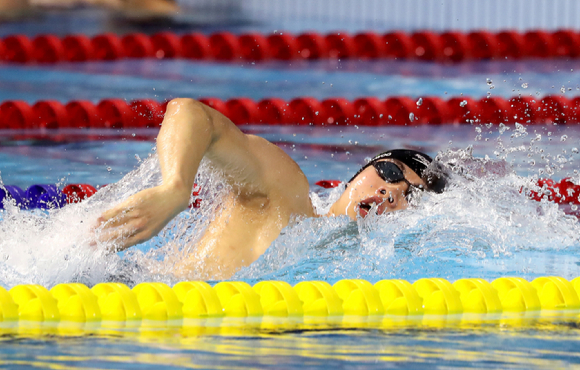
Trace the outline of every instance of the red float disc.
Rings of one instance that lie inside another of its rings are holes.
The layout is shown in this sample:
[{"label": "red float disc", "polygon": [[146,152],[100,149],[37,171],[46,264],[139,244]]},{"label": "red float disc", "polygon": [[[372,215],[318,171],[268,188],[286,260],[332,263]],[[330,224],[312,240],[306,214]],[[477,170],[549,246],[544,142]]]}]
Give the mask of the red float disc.
[{"label": "red float disc", "polygon": [[5,60],[4,54],[5,56],[5,50],[4,43],[0,38],[0,60]]},{"label": "red float disc", "polygon": [[580,123],[580,97],[578,97],[570,99],[570,106],[569,115],[567,123]]},{"label": "red float disc", "polygon": [[209,39],[210,50],[213,57],[218,60],[232,60],[237,59],[241,57],[241,53],[240,46],[238,38],[234,34],[227,32],[221,32],[212,35]]},{"label": "red float disc", "polygon": [[198,100],[202,103],[216,110],[225,116],[228,117],[230,116],[226,103],[224,102],[220,99],[216,98],[206,98]]},{"label": "red float disc", "polygon": [[187,35],[182,36],[181,41],[181,45],[184,57],[192,59],[211,59],[211,51],[210,47],[209,40],[205,35],[198,33],[185,34]]},{"label": "red float disc", "polygon": [[67,203],[78,203],[85,199],[86,199],[95,194],[97,190],[93,186],[86,184],[71,184],[66,186],[62,191],[67,197]]},{"label": "red float disc", "polygon": [[478,102],[480,110],[480,117],[479,119],[481,123],[492,123],[497,124],[501,123],[505,124],[510,122],[513,120],[514,112],[509,102],[503,98],[499,97],[483,97]]},{"label": "red float disc", "polygon": [[398,31],[394,32],[388,33],[383,36],[383,42],[385,46],[385,55],[390,58],[401,59],[414,58],[414,43],[410,36],[406,33]]},{"label": "red float disc", "polygon": [[269,53],[268,41],[266,37],[260,34],[256,33],[249,34],[244,34],[239,37],[240,51],[242,58],[248,60],[261,60],[268,59],[272,56]]},{"label": "red float disc", "polygon": [[95,105],[89,101],[74,101],[67,104],[66,108],[70,123],[71,127],[79,128],[83,128],[100,127],[100,118],[98,114],[98,111]]},{"label": "red float disc", "polygon": [[129,104],[121,99],[107,99],[100,102],[97,107],[98,111],[103,127],[112,128],[119,128],[128,127],[133,120],[134,114]]},{"label": "red float disc", "polygon": [[575,58],[580,55],[580,36],[577,32],[570,30],[559,30],[561,31],[554,32],[552,37],[554,44],[554,55],[558,57],[570,57]]},{"label": "red float disc", "polygon": [[325,188],[334,188],[339,186],[342,182],[343,181],[335,180],[322,180],[317,182],[316,181],[315,185]]},{"label": "red float disc", "polygon": [[289,108],[289,104],[285,101],[281,99],[277,98],[273,98],[269,99],[265,99],[259,102],[257,106],[259,117],[258,122],[265,124],[285,124],[290,122],[289,116],[290,116]]},{"label": "red float disc", "polygon": [[417,110],[417,114],[419,123],[424,124],[442,124],[450,122],[450,116],[448,107],[447,102],[438,97],[423,97],[422,100],[422,104],[418,106]]},{"label": "red float disc", "polygon": [[258,122],[259,116],[257,109],[257,104],[252,100],[248,98],[239,98],[237,99],[232,99],[226,102],[226,106],[229,113],[229,117],[236,125],[247,124],[254,124]]},{"label": "red float disc", "polygon": [[129,58],[146,58],[153,57],[155,52],[153,45],[150,38],[146,35],[142,33],[134,33],[124,36],[121,40],[125,56]]},{"label": "red float disc", "polygon": [[12,129],[24,129],[35,125],[33,109],[24,101],[7,101],[0,105],[0,113],[3,128]]},{"label": "red float disc", "polygon": [[158,59],[167,59],[178,58],[182,56],[183,54],[181,39],[180,37],[172,33],[168,32],[161,32],[154,34],[151,38],[151,42],[153,46],[153,55]]},{"label": "red float disc", "polygon": [[90,38],[84,35],[72,35],[64,38],[62,42],[63,47],[64,51],[64,60],[73,62],[84,61],[90,60],[94,58],[93,46]]},{"label": "red float disc", "polygon": [[324,113],[325,112],[323,125],[344,125],[355,124],[355,112],[354,105],[349,101],[343,98],[330,98],[322,101],[322,105]]},{"label": "red float disc", "polygon": [[51,129],[65,128],[69,126],[68,114],[64,105],[57,101],[38,101],[33,107],[34,117],[36,121],[36,127]]},{"label": "red float disc", "polygon": [[292,123],[300,125],[320,125],[324,122],[325,112],[321,102],[316,99],[309,97],[304,97],[302,98],[297,98],[291,101],[289,106],[292,119]]},{"label": "red float disc", "polygon": [[565,203],[580,204],[580,185],[575,184],[568,178],[563,178],[556,186],[559,190],[560,195],[559,199],[559,203]]},{"label": "red float disc", "polygon": [[162,121],[163,117],[163,109],[161,105],[158,101],[150,99],[133,100],[130,105],[132,112],[132,122],[129,126],[140,128],[150,128],[159,127],[159,125]]},{"label": "red float disc", "polygon": [[555,46],[555,42],[552,34],[544,31],[529,31],[524,34],[524,39],[526,50],[526,56],[530,57],[541,58],[545,58],[554,57],[556,48]]},{"label": "red float disc", "polygon": [[572,106],[573,103],[563,96],[546,96],[540,100],[540,109],[537,115],[537,119],[539,123],[546,123],[550,124],[552,123],[563,124],[567,123],[569,116],[573,113]]},{"label": "red float disc", "polygon": [[467,97],[455,97],[457,98],[452,98],[447,101],[448,110],[449,110],[450,123],[456,123],[463,124],[467,123],[474,122],[479,119],[480,115],[480,110],[479,106],[477,102],[471,98]]},{"label": "red float disc", "polygon": [[478,31],[476,32],[472,32],[467,35],[467,38],[469,54],[472,58],[480,60],[483,59],[492,59],[498,57],[498,41],[495,34],[485,31]]},{"label": "red float disc", "polygon": [[540,105],[538,99],[534,98],[530,96],[524,96],[522,97],[517,97],[509,99],[508,102],[510,103],[515,119],[514,117],[515,122],[520,123],[528,123],[532,124],[537,122],[537,115]]},{"label": "red float disc", "polygon": [[432,32],[426,31],[421,32],[416,32],[410,37],[414,44],[414,57],[423,60],[437,61],[443,59],[443,52],[442,41],[438,35]]},{"label": "red float disc", "polygon": [[387,121],[387,113],[385,105],[379,99],[372,97],[367,98],[362,98],[358,99],[353,102],[355,110],[355,114],[358,115],[357,120],[361,125],[376,126],[380,126],[384,125]]},{"label": "red float disc", "polygon": [[357,57],[364,59],[371,59],[380,58],[385,56],[385,43],[382,37],[375,33],[371,32],[357,34],[354,38],[354,41],[357,48]]},{"label": "red float disc", "polygon": [[525,56],[526,50],[524,38],[520,33],[513,31],[504,31],[506,32],[501,32],[496,35],[498,52],[497,53],[499,58],[503,59],[507,58],[512,59],[518,59]]},{"label": "red float disc", "polygon": [[298,51],[300,57],[304,59],[319,59],[328,57],[328,46],[326,40],[326,38],[316,33],[306,33],[297,37]]},{"label": "red float disc", "polygon": [[415,102],[411,99],[407,97],[393,97],[387,99],[384,103],[386,109],[387,115],[387,124],[392,125],[415,125],[419,122],[414,118],[417,117],[417,106]]},{"label": "red float disc", "polygon": [[457,62],[462,61],[471,57],[470,53],[471,49],[469,44],[468,37],[464,33],[456,32],[446,32],[440,35],[443,59],[448,60],[453,62]]},{"label": "red float disc", "polygon": [[298,57],[298,44],[295,37],[288,33],[279,33],[281,34],[270,35],[268,38],[268,46],[271,54],[273,58],[281,60],[287,60],[294,59]]},{"label": "red float disc", "polygon": [[539,179],[537,183],[538,186],[543,189],[543,193],[538,193],[534,191],[531,191],[530,194],[531,199],[538,201],[543,200],[541,199],[546,198],[550,201],[555,201],[555,187],[558,185],[551,179]]},{"label": "red float disc", "polygon": [[3,42],[4,44],[4,51],[3,58],[5,61],[17,63],[26,63],[32,60],[33,56],[33,46],[31,41],[26,36],[22,35],[17,35],[4,38]]},{"label": "red float disc", "polygon": [[356,52],[356,46],[353,39],[350,35],[345,32],[340,32],[335,34],[330,34],[326,36],[326,42],[328,49],[328,53],[329,57],[338,59],[349,58],[355,56]]},{"label": "red float disc", "polygon": [[37,62],[42,63],[55,63],[60,61],[64,59],[65,54],[63,45],[61,39],[53,35],[42,35],[37,37],[32,41],[33,49],[33,57]]},{"label": "red float disc", "polygon": [[95,59],[100,60],[115,60],[124,57],[124,48],[122,44],[120,39],[116,35],[109,33],[99,35],[93,38],[92,42]]}]

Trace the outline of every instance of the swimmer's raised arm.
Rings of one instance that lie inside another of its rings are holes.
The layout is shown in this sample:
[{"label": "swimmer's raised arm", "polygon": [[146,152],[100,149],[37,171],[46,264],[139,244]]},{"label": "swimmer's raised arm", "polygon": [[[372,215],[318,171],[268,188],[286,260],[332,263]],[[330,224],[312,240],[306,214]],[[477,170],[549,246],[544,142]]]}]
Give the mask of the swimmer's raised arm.
[{"label": "swimmer's raised arm", "polygon": [[[306,194],[303,198],[308,199],[308,184],[305,177],[297,165],[280,149],[263,139],[250,135],[245,135],[227,118],[220,113],[192,99],[174,99],[169,103],[157,141],[157,148],[163,181],[162,185],[141,191],[114,208],[104,213],[99,219],[102,228],[99,240],[116,240],[116,249],[122,250],[147,240],[155,235],[173,218],[187,207],[195,178],[201,161],[206,156],[212,164],[226,173],[228,182],[232,185],[235,195],[242,200],[268,196],[274,192],[277,197],[294,197],[288,204],[289,213],[301,213],[293,210],[296,203],[294,193]],[[309,201],[300,203],[302,208],[310,207]],[[281,193],[279,184],[286,184]]]}]

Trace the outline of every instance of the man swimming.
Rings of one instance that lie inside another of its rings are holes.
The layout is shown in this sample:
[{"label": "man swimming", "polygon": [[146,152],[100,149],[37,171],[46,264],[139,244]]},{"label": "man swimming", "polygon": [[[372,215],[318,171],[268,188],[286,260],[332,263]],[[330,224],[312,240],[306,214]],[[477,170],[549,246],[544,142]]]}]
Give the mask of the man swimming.
[{"label": "man swimming", "polygon": [[[102,214],[99,220],[101,240],[115,241],[118,250],[123,250],[153,237],[171,220],[188,206],[195,178],[202,158],[206,158],[226,175],[226,181],[231,188],[222,205],[223,211],[217,214],[206,230],[197,247],[186,259],[178,262],[176,274],[186,276],[191,271],[210,279],[228,278],[242,267],[250,264],[263,254],[293,216],[316,217],[309,195],[309,185],[306,177],[297,164],[282,149],[258,136],[244,134],[225,116],[213,109],[192,99],[174,99],[169,103],[157,140],[157,149],[162,177],[162,185],[144,190],[130,197],[126,201]],[[411,194],[422,189],[439,192],[444,188],[443,180],[427,169],[432,159],[425,154],[408,150],[393,150],[377,156],[361,169],[348,183],[345,191],[332,206],[326,216],[348,215],[353,220],[373,212],[381,214],[407,208]]]}]

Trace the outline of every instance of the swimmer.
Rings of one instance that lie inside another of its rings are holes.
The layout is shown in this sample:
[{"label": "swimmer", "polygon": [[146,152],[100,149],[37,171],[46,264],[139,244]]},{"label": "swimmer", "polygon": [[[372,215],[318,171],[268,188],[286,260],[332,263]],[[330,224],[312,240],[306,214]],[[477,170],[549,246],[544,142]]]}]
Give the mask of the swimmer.
[{"label": "swimmer", "polygon": [[[102,214],[98,221],[101,228],[100,239],[114,242],[119,251],[153,238],[170,221],[188,206],[195,178],[202,158],[207,158],[212,165],[226,174],[226,179],[232,190],[226,197],[222,208],[228,210],[216,215],[193,253],[177,263],[175,274],[184,277],[194,273],[209,279],[229,278],[242,267],[250,264],[263,254],[294,216],[317,217],[309,197],[309,182],[297,164],[281,148],[258,136],[244,134],[225,116],[213,109],[192,99],[174,99],[169,103],[157,140],[157,149],[162,177],[162,185],[144,190],[130,197],[126,201]],[[326,216],[346,215],[355,220],[372,212],[381,214],[406,209],[413,193],[423,190],[442,192],[444,185],[443,178],[428,169],[431,158],[424,154],[409,150],[392,150],[376,156],[349,181],[345,191],[332,206]]]},{"label": "swimmer", "polygon": [[148,18],[167,17],[175,15],[181,10],[176,0],[0,0],[0,19],[14,19],[26,15],[32,11],[40,9],[54,8],[59,9],[69,9],[77,7],[90,6],[100,7],[114,11],[129,18]]}]

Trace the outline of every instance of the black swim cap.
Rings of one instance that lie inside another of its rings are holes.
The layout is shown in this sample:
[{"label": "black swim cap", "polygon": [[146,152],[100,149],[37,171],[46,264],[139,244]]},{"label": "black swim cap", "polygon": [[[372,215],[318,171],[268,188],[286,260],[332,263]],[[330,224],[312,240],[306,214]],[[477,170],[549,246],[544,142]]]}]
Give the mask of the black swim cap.
[{"label": "black swim cap", "polygon": [[427,185],[426,190],[440,193],[444,190],[446,183],[446,178],[439,168],[436,169],[428,168],[433,161],[433,159],[428,155],[414,150],[404,149],[396,149],[381,153],[374,157],[353,176],[349,182],[349,183],[361,173],[365,169],[370,166],[375,162],[386,159],[395,159],[405,164],[416,173],[420,178],[424,180]]}]

